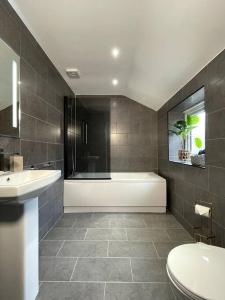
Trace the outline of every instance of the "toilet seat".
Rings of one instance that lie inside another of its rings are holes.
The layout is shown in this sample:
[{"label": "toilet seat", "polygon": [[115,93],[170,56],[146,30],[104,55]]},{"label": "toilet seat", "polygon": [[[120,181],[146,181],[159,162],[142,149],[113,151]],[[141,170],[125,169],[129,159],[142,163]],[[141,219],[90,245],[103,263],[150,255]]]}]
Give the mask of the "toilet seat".
[{"label": "toilet seat", "polygon": [[167,260],[167,273],[172,283],[177,287],[180,292],[188,297],[188,298],[196,300],[225,300],[225,249],[219,247],[211,246],[201,243],[180,245],[169,252]]}]

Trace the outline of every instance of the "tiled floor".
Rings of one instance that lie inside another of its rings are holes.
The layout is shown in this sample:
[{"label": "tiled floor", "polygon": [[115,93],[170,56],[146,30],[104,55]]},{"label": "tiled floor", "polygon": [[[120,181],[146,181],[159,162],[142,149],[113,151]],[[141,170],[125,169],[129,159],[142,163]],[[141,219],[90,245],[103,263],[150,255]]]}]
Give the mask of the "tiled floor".
[{"label": "tiled floor", "polygon": [[169,285],[165,267],[167,254],[175,246],[192,240],[190,236],[175,219],[171,214],[108,214],[94,213],[92,214],[65,214],[58,223],[40,244],[40,292],[37,300],[140,300],[175,300],[174,295]]}]

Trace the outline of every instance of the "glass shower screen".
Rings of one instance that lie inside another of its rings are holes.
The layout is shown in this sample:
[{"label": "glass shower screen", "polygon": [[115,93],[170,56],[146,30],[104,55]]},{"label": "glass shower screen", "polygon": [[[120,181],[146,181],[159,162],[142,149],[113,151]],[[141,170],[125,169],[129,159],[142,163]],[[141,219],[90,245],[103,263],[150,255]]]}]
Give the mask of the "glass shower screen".
[{"label": "glass shower screen", "polygon": [[87,97],[82,96],[75,98],[66,98],[65,101],[65,152],[65,178],[70,179],[110,179],[110,101],[108,98],[93,96],[95,97]]}]

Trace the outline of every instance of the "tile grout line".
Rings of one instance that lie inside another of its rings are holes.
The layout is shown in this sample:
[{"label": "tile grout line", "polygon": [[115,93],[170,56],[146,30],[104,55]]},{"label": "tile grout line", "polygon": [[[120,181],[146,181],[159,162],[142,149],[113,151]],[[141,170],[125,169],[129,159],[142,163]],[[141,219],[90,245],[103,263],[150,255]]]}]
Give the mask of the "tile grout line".
[{"label": "tile grout line", "polygon": [[[57,223],[58,223],[61,218],[60,216],[59,219],[58,217],[56,221],[50,228],[43,236],[39,241],[39,243],[42,241],[47,240],[45,238],[48,234],[49,232],[50,234],[50,230],[51,231],[55,228]],[[45,205],[41,206],[44,207],[44,206]]]},{"label": "tile grout line", "polygon": [[104,288],[103,300],[105,300],[105,296],[106,288],[106,283],[105,281]]},{"label": "tile grout line", "polygon": [[131,273],[132,283],[134,281],[132,267],[132,262],[130,257],[129,261],[130,259],[130,265]]},{"label": "tile grout line", "polygon": [[110,243],[108,239],[107,250],[107,257],[109,257],[109,243]]},{"label": "tile grout line", "polygon": [[177,300],[177,297],[170,283],[169,282],[169,287],[171,291],[173,296],[174,296],[174,300]]},{"label": "tile grout line", "polygon": [[169,234],[167,229],[165,229],[165,231],[168,237],[170,242],[174,242],[173,241]]},{"label": "tile grout line", "polygon": [[[144,260],[142,259],[149,260],[153,260],[157,258],[154,256],[121,256],[59,256],[56,258],[62,259],[64,258],[69,259],[81,258],[84,259],[93,259],[98,258],[98,259],[102,258],[105,259],[109,258],[112,259],[137,259]],[[46,256],[41,256],[39,257],[48,258],[55,258],[57,257],[55,256],[48,256],[44,255]],[[159,259],[165,259],[166,257],[167,256],[163,257],[159,256]]]},{"label": "tile grout line", "polygon": [[159,254],[155,245],[155,243],[156,242],[152,241],[153,246],[156,252],[157,258],[161,258],[159,255]]},{"label": "tile grout line", "polygon": [[190,242],[193,240],[175,240],[169,239],[169,240],[164,242],[162,239],[148,239],[150,240],[133,239],[129,240],[125,239],[91,239],[79,239],[65,239],[67,240],[61,239],[46,239],[42,241],[54,242],[57,241],[75,242],[105,242],[109,241],[114,242],[137,242],[150,243],[154,241],[155,242],[171,243],[172,242],[182,242],[182,243],[186,242]]},{"label": "tile grout line", "polygon": [[85,235],[83,240],[85,241],[86,239],[87,234],[88,230],[88,228],[86,228],[86,230]]},{"label": "tile grout line", "polygon": [[143,219],[144,225],[145,223],[145,228],[147,228],[152,229],[152,228],[148,226],[145,220],[146,219]]},{"label": "tile grout line", "polygon": [[62,244],[56,254],[56,256],[57,258],[60,251],[61,251],[66,241],[64,240],[62,243]]},{"label": "tile grout line", "polygon": [[71,282],[74,274],[77,263],[78,262],[78,258],[77,258],[75,263],[74,266],[71,276],[69,281]]},{"label": "tile grout line", "polygon": [[77,221],[76,219],[75,219],[72,225],[71,229],[76,229],[76,227],[74,227]]},{"label": "tile grout line", "polygon": [[136,284],[149,283],[158,284],[167,285],[169,284],[168,281],[132,281],[106,281],[108,282],[102,281],[98,281],[100,280],[95,281],[91,280],[90,281],[86,281],[76,280],[78,281],[73,280],[69,281],[64,280],[62,281],[57,280],[53,281],[49,280],[44,281],[45,280],[39,282],[46,283],[116,283],[121,284],[119,283],[128,284]]}]

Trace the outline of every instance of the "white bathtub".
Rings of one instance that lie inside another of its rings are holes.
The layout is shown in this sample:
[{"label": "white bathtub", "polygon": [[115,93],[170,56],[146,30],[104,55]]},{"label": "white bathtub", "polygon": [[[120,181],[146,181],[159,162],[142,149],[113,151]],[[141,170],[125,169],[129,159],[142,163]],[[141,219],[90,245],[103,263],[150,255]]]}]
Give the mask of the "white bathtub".
[{"label": "white bathtub", "polygon": [[111,180],[64,180],[64,213],[75,212],[151,212],[162,213],[166,212],[166,180],[154,173],[111,173]]}]

